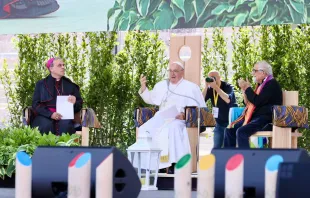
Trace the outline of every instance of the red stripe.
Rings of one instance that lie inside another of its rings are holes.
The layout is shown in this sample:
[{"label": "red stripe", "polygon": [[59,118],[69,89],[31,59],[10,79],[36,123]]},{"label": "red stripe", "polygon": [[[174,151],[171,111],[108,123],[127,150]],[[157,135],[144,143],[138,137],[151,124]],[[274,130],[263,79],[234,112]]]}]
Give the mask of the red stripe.
[{"label": "red stripe", "polygon": [[76,163],[76,161],[85,153],[83,152],[80,153],[70,162],[69,167],[73,167]]},{"label": "red stripe", "polygon": [[20,1],[18,0],[13,0],[13,1],[7,4],[3,7],[3,10],[8,13],[11,13],[11,10],[10,7],[11,9],[10,5],[14,3]]},{"label": "red stripe", "polygon": [[243,155],[241,154],[237,154],[233,156],[228,160],[228,161],[226,165],[226,170],[230,171],[235,170],[238,166],[239,168],[239,166],[244,159]]}]

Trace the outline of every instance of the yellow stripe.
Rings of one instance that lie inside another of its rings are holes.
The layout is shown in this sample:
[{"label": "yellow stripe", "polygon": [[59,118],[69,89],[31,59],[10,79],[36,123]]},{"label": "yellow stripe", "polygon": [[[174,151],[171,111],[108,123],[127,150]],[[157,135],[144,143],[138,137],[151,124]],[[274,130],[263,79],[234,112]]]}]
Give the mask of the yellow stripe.
[{"label": "yellow stripe", "polygon": [[217,92],[215,95],[215,90],[213,89],[214,105],[217,106],[218,96],[219,96]]},{"label": "yellow stripe", "polygon": [[209,154],[209,155],[204,156],[200,159],[199,164],[200,171],[201,170],[206,170],[214,166],[215,166],[215,162],[216,160],[214,155],[213,154]]},{"label": "yellow stripe", "polygon": [[168,162],[169,160],[169,155],[165,155],[167,156],[161,156],[160,158],[160,162],[165,163],[163,162]]}]

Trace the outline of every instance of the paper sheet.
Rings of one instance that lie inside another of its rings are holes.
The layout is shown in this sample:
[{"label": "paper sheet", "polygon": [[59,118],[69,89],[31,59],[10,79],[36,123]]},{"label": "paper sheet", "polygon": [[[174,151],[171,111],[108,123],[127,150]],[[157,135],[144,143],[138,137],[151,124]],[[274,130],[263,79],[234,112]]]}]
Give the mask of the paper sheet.
[{"label": "paper sheet", "polygon": [[74,119],[74,114],[73,103],[68,102],[68,97],[70,96],[57,96],[56,109],[57,113],[61,114],[62,116],[62,120],[70,119]]},{"label": "paper sheet", "polygon": [[145,123],[139,127],[139,130],[149,129],[148,130],[152,129],[156,129],[162,127],[164,125],[165,121],[161,116],[157,115],[156,115],[153,117]]},{"label": "paper sheet", "polygon": [[158,113],[163,119],[175,119],[175,118],[179,113],[179,112],[176,107],[175,105],[173,106],[172,106]]}]

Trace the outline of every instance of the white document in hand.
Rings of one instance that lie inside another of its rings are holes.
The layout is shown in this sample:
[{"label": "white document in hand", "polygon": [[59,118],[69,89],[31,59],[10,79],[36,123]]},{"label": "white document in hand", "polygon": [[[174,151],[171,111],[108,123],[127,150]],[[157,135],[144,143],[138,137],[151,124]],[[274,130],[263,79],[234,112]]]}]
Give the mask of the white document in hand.
[{"label": "white document in hand", "polygon": [[179,112],[176,107],[175,105],[173,106],[172,106],[160,112],[159,115],[164,119],[175,119],[175,118],[179,113]]},{"label": "white document in hand", "polygon": [[147,129],[145,130],[156,129],[161,127],[165,124],[165,120],[160,116],[156,114],[155,115],[154,117],[153,117],[145,123],[144,124],[140,126],[139,130],[142,130]]},{"label": "white document in hand", "polygon": [[70,119],[74,119],[74,111],[73,106],[74,104],[69,102],[68,99],[69,96],[57,96],[56,108],[56,112],[62,115],[62,120]]}]

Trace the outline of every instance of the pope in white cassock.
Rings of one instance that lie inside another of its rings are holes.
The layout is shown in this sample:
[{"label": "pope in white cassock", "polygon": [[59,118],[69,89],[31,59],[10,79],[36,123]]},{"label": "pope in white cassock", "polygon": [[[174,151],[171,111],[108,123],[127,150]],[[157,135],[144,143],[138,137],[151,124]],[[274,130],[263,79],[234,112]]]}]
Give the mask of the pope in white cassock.
[{"label": "pope in white cassock", "polygon": [[[146,103],[159,106],[159,110],[155,115],[155,116],[139,127],[138,137],[146,134],[147,133],[152,137],[152,141],[154,145],[162,150],[160,158],[159,169],[166,168],[177,162],[182,157],[187,153],[191,153],[188,135],[185,124],[185,116],[184,112],[186,106],[195,106],[206,107],[206,105],[201,91],[198,85],[194,84],[194,83],[184,79],[184,66],[179,62],[173,62],[169,67],[169,80],[165,80],[157,83],[152,90],[149,90],[146,85],[147,79],[142,74],[140,80],[141,86],[139,93],[142,98]],[[159,119],[159,115],[162,113],[169,114],[170,109],[175,112],[175,116],[171,119]],[[151,170],[155,170],[157,164],[156,155],[151,157]],[[141,155],[141,168],[146,168],[147,160],[146,155]],[[134,165],[137,168],[137,160],[135,156]]]}]

